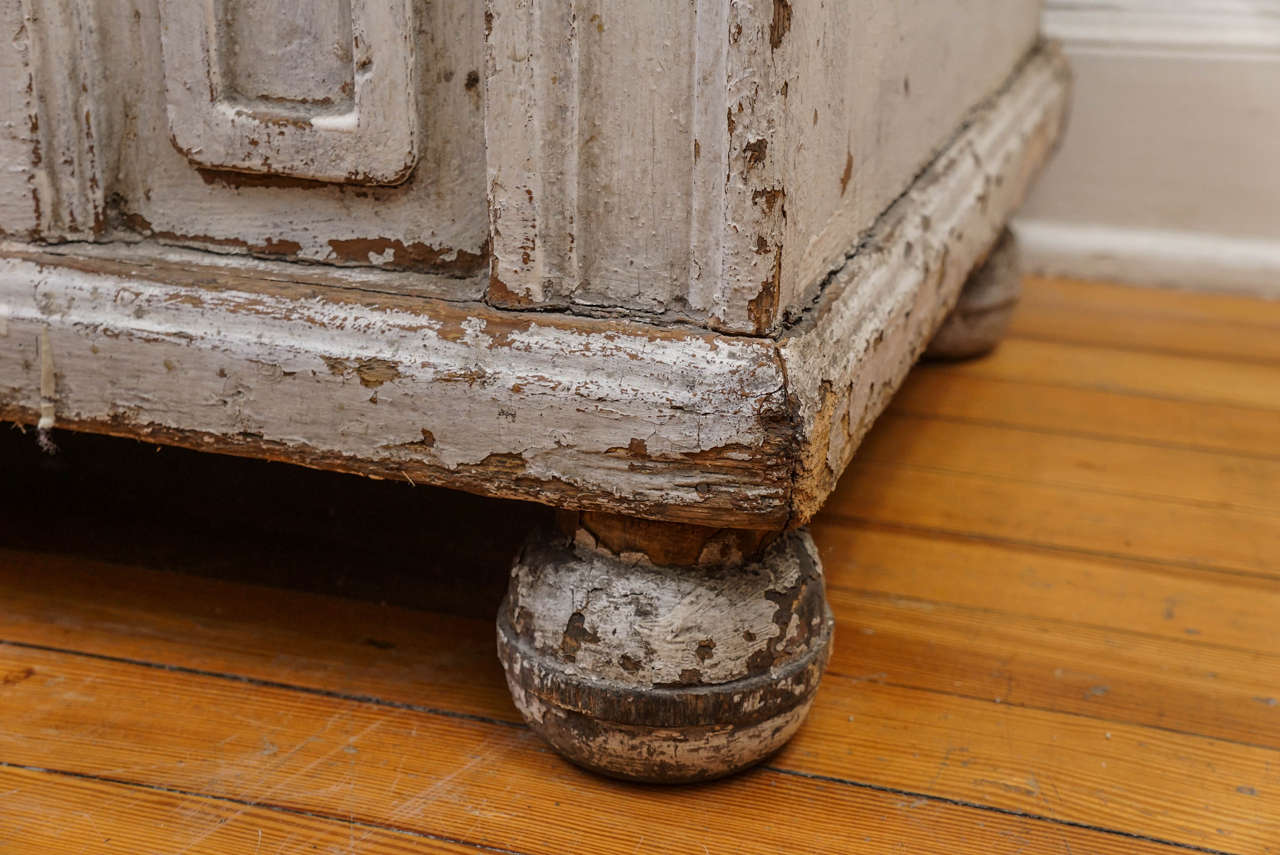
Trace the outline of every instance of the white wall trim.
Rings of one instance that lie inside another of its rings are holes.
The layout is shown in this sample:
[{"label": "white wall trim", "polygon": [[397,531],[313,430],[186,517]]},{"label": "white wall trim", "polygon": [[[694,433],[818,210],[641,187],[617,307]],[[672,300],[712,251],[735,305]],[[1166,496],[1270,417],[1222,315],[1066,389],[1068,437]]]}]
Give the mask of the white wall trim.
[{"label": "white wall trim", "polygon": [[1071,119],[1062,147],[1023,209],[1020,228],[1027,265],[1043,272],[1199,289],[1242,292],[1280,297],[1280,133],[1280,0],[1048,0],[1044,18],[1045,34],[1062,41],[1077,78]]},{"label": "white wall trim", "polygon": [[1258,53],[1280,56],[1280,3],[1275,0],[1108,0],[1048,0],[1043,19],[1043,29],[1047,35],[1061,40],[1075,51],[1176,53],[1245,57]]},{"label": "white wall trim", "polygon": [[1103,227],[1023,219],[1014,225],[1030,272],[1049,275],[1069,275],[1084,278],[1140,282],[1146,284],[1192,290],[1249,293],[1280,300],[1280,242],[1201,233]]}]

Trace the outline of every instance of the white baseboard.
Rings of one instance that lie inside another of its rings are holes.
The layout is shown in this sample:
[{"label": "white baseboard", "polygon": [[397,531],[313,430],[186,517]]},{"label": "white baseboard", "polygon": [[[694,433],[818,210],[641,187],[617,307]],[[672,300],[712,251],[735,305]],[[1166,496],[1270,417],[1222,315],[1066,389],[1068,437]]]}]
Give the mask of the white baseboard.
[{"label": "white baseboard", "polygon": [[1280,300],[1280,241],[1261,240],[1203,233],[1132,229],[1020,219],[1014,225],[1021,247],[1024,263],[1029,272],[1204,291],[1247,293]]},{"label": "white baseboard", "polygon": [[1168,284],[1180,287],[1280,295],[1280,0],[1047,0],[1044,21],[1045,34],[1061,40],[1077,77],[1072,116],[1060,150],[1026,203],[1021,230],[1033,266],[1056,273]]},{"label": "white baseboard", "polygon": [[1237,56],[1253,52],[1272,53],[1280,48],[1280,3],[1275,0],[1047,0],[1042,26],[1046,33],[1079,51],[1120,52],[1131,55],[1144,52],[1158,53],[1213,54]]}]

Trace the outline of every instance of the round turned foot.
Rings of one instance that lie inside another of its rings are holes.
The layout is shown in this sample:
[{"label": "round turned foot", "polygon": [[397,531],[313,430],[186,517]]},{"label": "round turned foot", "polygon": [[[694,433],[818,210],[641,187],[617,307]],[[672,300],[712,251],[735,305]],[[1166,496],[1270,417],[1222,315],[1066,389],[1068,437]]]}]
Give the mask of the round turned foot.
[{"label": "round turned foot", "polygon": [[614,519],[595,514],[593,532],[580,527],[573,536],[540,533],[531,538],[514,565],[509,590],[498,616],[498,650],[515,703],[531,727],[567,758],[594,771],[631,780],[671,783],[704,780],[730,774],[762,760],[783,745],[802,723],[829,655],[834,622],[825,600],[820,564],[808,533],[783,533],[751,557],[741,558],[741,548],[757,546],[760,534],[638,522],[641,531],[670,529],[678,535],[649,551],[663,560],[692,559],[680,565],[656,563],[645,553],[629,551],[636,527],[619,528]]},{"label": "round turned foot", "polygon": [[1021,290],[1021,264],[1016,238],[1007,227],[983,265],[973,272],[965,284],[955,307],[945,320],[928,346],[925,355],[930,358],[961,359],[982,355],[996,347],[1005,334]]}]

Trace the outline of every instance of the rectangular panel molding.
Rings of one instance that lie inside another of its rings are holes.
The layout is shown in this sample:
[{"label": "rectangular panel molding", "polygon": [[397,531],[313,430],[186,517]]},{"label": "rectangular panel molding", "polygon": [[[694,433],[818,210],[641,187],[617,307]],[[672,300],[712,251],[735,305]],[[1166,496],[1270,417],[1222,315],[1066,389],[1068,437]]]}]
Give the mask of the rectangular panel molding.
[{"label": "rectangular panel molding", "polygon": [[417,161],[417,118],[412,11],[409,0],[317,0],[288,4],[259,0],[161,0],[162,35],[168,120],[172,140],[191,162],[205,168],[355,184],[395,184],[405,180]]}]

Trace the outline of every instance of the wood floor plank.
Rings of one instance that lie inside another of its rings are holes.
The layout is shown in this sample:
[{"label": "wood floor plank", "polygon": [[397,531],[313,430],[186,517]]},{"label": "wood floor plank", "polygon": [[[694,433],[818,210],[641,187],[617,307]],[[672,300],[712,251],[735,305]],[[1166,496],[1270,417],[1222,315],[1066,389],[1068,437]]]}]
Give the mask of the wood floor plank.
[{"label": "wood floor plank", "polygon": [[[832,667],[847,674],[889,674],[888,681],[1009,701],[1008,682],[1017,679],[1019,702],[1243,741],[1280,741],[1280,715],[1267,674],[1278,673],[1280,591],[1258,580],[1156,566],[1138,569],[967,541],[944,543],[900,533],[851,530],[821,521],[814,531],[826,565],[840,636]],[[57,648],[75,648],[120,659],[163,663],[358,697],[374,696],[388,703],[516,721],[494,662],[488,621],[445,619],[384,606],[187,578],[175,574],[44,560],[40,572],[0,578],[0,638]],[[1273,646],[1270,651],[1220,649],[1224,641]],[[380,647],[370,648],[366,634],[376,622]],[[1022,651],[1013,669],[1004,650]],[[944,638],[961,646],[956,652],[939,646]],[[1098,684],[1112,687],[1104,697],[1092,691]],[[941,651],[923,659],[915,654],[937,647]],[[949,600],[966,610],[950,616]],[[942,668],[943,654],[955,660]]]},{"label": "wood floor plank", "polygon": [[[247,692],[227,680],[0,645],[0,672],[9,676],[0,692],[0,762],[34,765],[247,802],[373,821],[488,846],[532,852],[673,851],[759,851],[927,851],[940,838],[956,853],[1043,851],[1155,852],[1168,849],[1152,841],[904,794],[763,769],[694,789],[641,787],[602,780],[562,763],[525,728],[457,719],[266,687]],[[1253,831],[1241,828],[1238,844],[1253,840]],[[1229,815],[1218,822],[1236,830]],[[688,810],[695,793],[699,809]]]},{"label": "wood floor plank", "polygon": [[[890,681],[987,697],[1007,695],[1008,664],[1000,646],[1023,651],[1016,675],[1023,702],[1244,741],[1280,739],[1274,681],[1268,684],[1280,647],[1280,590],[1262,580],[1157,566],[1121,565],[962,540],[948,542],[901,533],[843,528],[820,520],[814,530],[827,570],[841,636],[833,666],[851,674],[890,673]],[[441,618],[375,605],[188,578],[172,574],[45,560],[41,572],[0,577],[0,638],[253,678],[394,703],[516,721],[492,655],[489,622]],[[952,654],[967,667],[964,686],[929,659],[912,666],[909,682],[882,657],[899,653],[898,666],[947,637],[960,644],[973,632],[983,638]],[[862,599],[906,602],[896,610],[922,622],[911,637],[893,620],[867,625],[868,606]],[[942,619],[948,602],[974,610],[977,617]],[[1260,657],[1217,648],[1224,644],[1267,647]],[[1103,698],[1088,692],[1103,683],[1114,688]],[[377,628],[379,647],[369,646],[367,632]],[[1144,635],[1163,637],[1177,643],[1154,645]],[[921,608],[939,613],[936,628]],[[1073,659],[1091,661],[1083,671]]]},{"label": "wood floor plank", "polygon": [[[957,605],[975,609],[1106,629],[1121,629],[1150,636],[1280,656],[1280,585],[1269,579],[1011,545],[852,524],[820,515],[811,526],[830,587],[881,596]],[[1074,631],[1066,626],[1058,634]]]},{"label": "wood floor plank", "polygon": [[969,424],[889,412],[883,416],[858,450],[858,461],[918,466],[953,472],[1031,480],[1040,483],[1212,505],[1280,512],[1280,460],[1260,460],[1209,452],[1145,445],[1064,434],[1046,434],[995,425]]},{"label": "wood floor plank", "polygon": [[1280,305],[1245,298],[1203,299],[1204,295],[1187,295],[1174,292],[1151,294],[1148,290],[1101,284],[1029,278],[1025,284],[1024,295],[1015,314],[1010,335],[1111,348],[1133,349],[1254,362],[1280,363]]},{"label": "wood floor plank", "polygon": [[59,853],[94,853],[98,855],[140,855],[144,853],[182,853],[186,855],[297,855],[320,852],[365,853],[369,855],[408,855],[412,853],[478,853],[476,848],[411,833],[174,792],[78,778],[27,769],[0,767],[0,851],[10,855],[55,855]]},{"label": "wood floor plank", "polygon": [[776,763],[816,769],[825,774],[867,778],[927,793],[961,793],[985,803],[1059,818],[1091,816],[1114,829],[1143,829],[1159,837],[1206,848],[1245,853],[1267,853],[1280,839],[1280,756],[1275,751],[1157,732],[1148,728],[1100,723],[1091,719],[862,682],[858,691],[829,691]]},{"label": "wood floor plank", "polygon": [[[840,640],[831,667],[833,673],[1266,745],[1280,741],[1273,675],[1279,673],[1278,657],[1214,646],[1216,625],[1240,634],[1237,641],[1272,641],[1280,612],[1280,593],[1256,580],[1154,566],[1131,578],[1132,566],[1093,565],[1084,559],[961,541],[948,544],[900,533],[848,530],[821,520],[815,532],[826,562]],[[162,662],[360,696],[376,694],[388,703],[514,720],[492,654],[487,621],[436,621],[424,613],[135,569],[42,559],[39,572],[0,577],[0,594],[10,606],[0,614],[0,637],[54,647],[72,644],[101,655]],[[440,657],[454,674],[470,674],[471,691],[459,693],[445,680],[422,678],[441,671]],[[312,614],[318,619],[272,625],[292,599],[294,613]],[[380,651],[364,642],[374,621],[383,640]],[[1187,636],[1188,619],[1204,626],[1203,635]],[[962,608],[921,598],[954,598]]]},{"label": "wood floor plank", "polygon": [[1252,296],[1190,291],[1105,282],[1042,276],[1027,276],[1024,281],[1023,301],[1113,312],[1136,317],[1170,317],[1192,320],[1208,325],[1228,323],[1255,326],[1280,330],[1280,301],[1262,299]]},{"label": "wood floor plank", "polygon": [[190,669],[287,683],[355,697],[370,697],[517,722],[521,719],[510,703],[495,652],[492,622],[349,599],[47,554],[0,549],[0,638],[66,649],[76,649],[127,660],[167,663]]},{"label": "wood floor plank", "polygon": [[1058,385],[1233,407],[1247,407],[1270,411],[1280,425],[1280,370],[1273,366],[1168,354],[1120,350],[1057,342],[1010,338],[988,356],[951,367],[946,370],[974,377]]},{"label": "wood floor plank", "polygon": [[829,596],[838,614],[841,642],[831,659],[830,672],[866,681],[1091,717],[1107,728],[1124,723],[1280,750],[1280,712],[1276,676],[1280,674],[1280,656],[1204,646],[1191,641],[1155,638],[1118,629],[1105,629],[898,597],[885,597],[832,589]]},{"label": "wood floor plank", "polygon": [[1177,565],[1219,569],[1280,579],[1280,528],[1274,515],[1239,509],[1210,508],[1009,479],[860,461],[855,457],[824,509],[829,519],[849,518],[1077,550],[1094,554],[1161,561]]},{"label": "wood floor plank", "polygon": [[1220,452],[1280,461],[1280,416],[1269,410],[1190,401],[1163,399],[1108,390],[976,376],[965,372],[964,367],[924,362],[914,368],[890,405],[889,412],[1011,426],[1049,433],[1065,433]]}]

